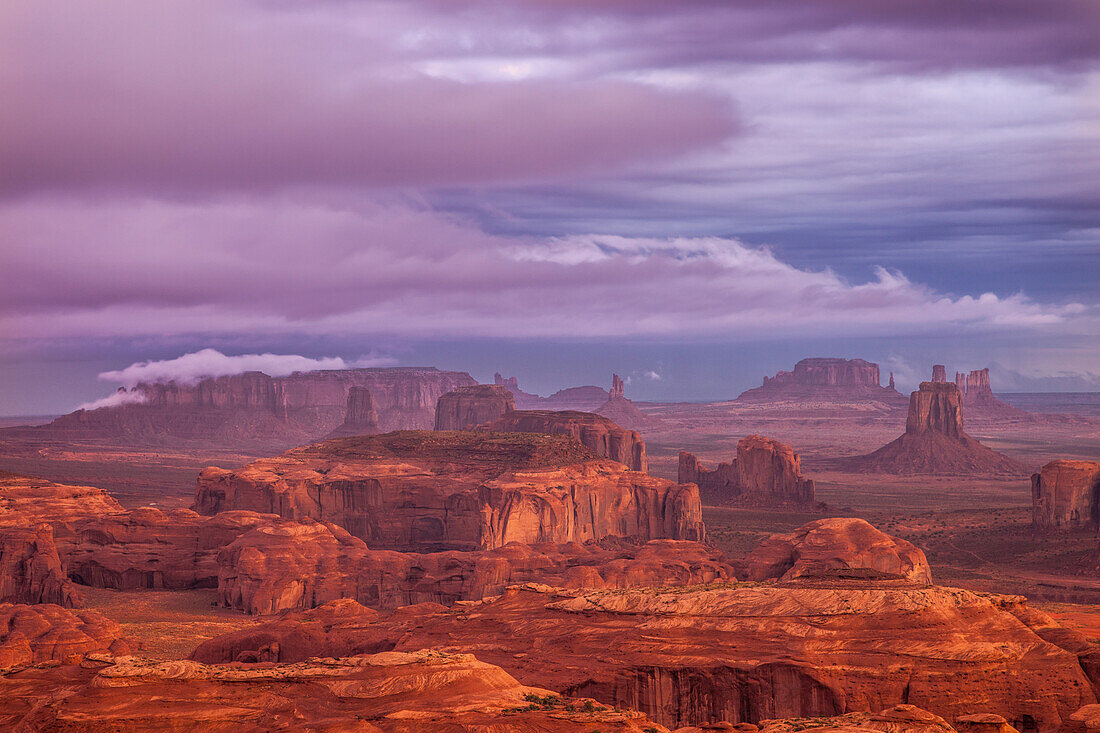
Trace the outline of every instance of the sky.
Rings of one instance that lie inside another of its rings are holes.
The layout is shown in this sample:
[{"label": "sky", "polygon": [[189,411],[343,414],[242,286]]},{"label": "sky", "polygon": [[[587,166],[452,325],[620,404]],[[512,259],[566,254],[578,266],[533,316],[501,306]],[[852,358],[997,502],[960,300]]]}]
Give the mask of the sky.
[{"label": "sky", "polygon": [[498,370],[543,394],[573,384],[609,384],[612,370],[629,377],[628,396],[656,400],[725,400],[807,355],[876,360],[910,389],[938,362],[960,370],[991,366],[994,390],[1100,390],[1100,5],[1090,0],[895,0],[777,1],[477,0],[184,2],[9,0],[0,7],[0,303],[0,415],[57,414],[111,393],[129,365],[217,351],[222,355],[275,354],[320,363],[426,365],[463,370],[486,382]]}]

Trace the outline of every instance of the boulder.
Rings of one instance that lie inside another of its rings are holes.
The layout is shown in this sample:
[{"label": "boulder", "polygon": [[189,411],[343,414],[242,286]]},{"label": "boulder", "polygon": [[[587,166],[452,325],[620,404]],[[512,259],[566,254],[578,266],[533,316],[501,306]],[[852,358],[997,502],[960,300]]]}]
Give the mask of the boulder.
[{"label": "boulder", "polygon": [[568,435],[574,437],[598,455],[614,460],[636,471],[648,472],[648,460],[644,441],[637,432],[622,428],[606,417],[586,412],[570,411],[524,410],[510,413],[484,427],[488,430],[502,432],[540,433],[554,435]]},{"label": "boulder", "polygon": [[736,458],[728,463],[720,463],[712,470],[705,469],[696,456],[683,450],[679,455],[678,478],[679,483],[693,483],[699,486],[702,501],[709,504],[741,504],[757,506],[810,506],[814,504],[815,490],[814,482],[802,475],[800,458],[791,447],[778,441],[758,435],[752,435],[738,441]]},{"label": "boulder", "polygon": [[812,521],[790,534],[776,534],[763,541],[748,557],[747,572],[750,580],[759,581],[769,579],[791,580],[802,577],[896,578],[927,585],[931,583],[930,569],[924,553],[906,540],[892,537],[878,530],[864,520],[856,518],[830,518]]},{"label": "boulder", "polygon": [[465,430],[494,421],[516,410],[513,395],[505,387],[498,385],[475,385],[456,389],[441,396],[437,406],[435,424],[435,430]]},{"label": "boulder", "polygon": [[1055,460],[1044,465],[1039,473],[1033,474],[1031,478],[1032,496],[1032,522],[1035,527],[1045,529],[1056,528],[1097,527],[1100,510],[1100,462],[1076,460]]},{"label": "boulder", "polygon": [[309,518],[338,525],[373,548],[403,551],[487,550],[515,542],[582,542],[612,537],[701,540],[705,537],[697,488],[647,476],[596,454],[571,436],[518,432],[464,431],[407,431],[375,436],[339,439],[295,449],[276,457],[262,459],[236,471],[207,467],[199,477],[194,508],[206,516],[232,509],[274,513],[289,519]]}]

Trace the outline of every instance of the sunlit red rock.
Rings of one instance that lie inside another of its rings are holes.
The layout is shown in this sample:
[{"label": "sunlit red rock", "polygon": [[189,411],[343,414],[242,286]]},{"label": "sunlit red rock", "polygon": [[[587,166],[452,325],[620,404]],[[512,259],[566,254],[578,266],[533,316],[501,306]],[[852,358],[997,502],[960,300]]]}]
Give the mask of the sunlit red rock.
[{"label": "sunlit red rock", "polygon": [[1033,518],[1033,525],[1040,528],[1077,527],[1097,527],[1100,510],[1100,462],[1075,460],[1055,460],[1044,465],[1039,473],[1033,474],[1031,478]]},{"label": "sunlit red rock", "polygon": [[487,430],[502,432],[542,433],[556,435],[568,435],[574,437],[596,454],[619,462],[636,471],[644,472],[648,471],[648,460],[644,441],[638,433],[621,427],[606,417],[592,413],[573,411],[524,410],[512,412],[485,426]]},{"label": "sunlit red rock", "polygon": [[0,668],[48,662],[75,663],[87,653],[112,651],[125,654],[130,651],[131,645],[123,636],[119,625],[92,610],[69,610],[55,604],[20,604],[0,603]]},{"label": "sunlit red rock", "polygon": [[441,396],[437,405],[435,424],[435,430],[465,430],[495,421],[515,410],[514,396],[505,387],[498,385],[475,385],[456,389]]},{"label": "sunlit red rock", "polygon": [[931,572],[924,553],[909,542],[883,533],[864,520],[856,518],[828,518],[811,522],[788,534],[774,535],[762,542],[747,558],[748,579],[756,581],[772,578],[791,580],[803,577],[855,577],[880,576],[901,578],[914,583],[931,584]]},{"label": "sunlit red rock", "polygon": [[791,447],[778,441],[754,434],[738,441],[736,458],[728,463],[720,463],[712,470],[706,469],[698,458],[689,452],[683,451],[679,454],[678,479],[679,483],[694,483],[699,486],[701,498],[705,503],[726,504],[732,503],[759,506],[813,506],[815,495],[814,481],[802,476],[800,458]]},{"label": "sunlit red rock", "polygon": [[412,551],[492,549],[513,542],[582,542],[610,537],[701,540],[705,537],[697,488],[647,476],[596,454],[570,436],[515,432],[463,431],[403,432],[375,436],[339,439],[292,450],[273,458],[261,459],[237,471],[209,468],[200,474],[194,508],[205,515],[233,509],[275,513],[290,519],[310,518],[339,525],[374,548]]},{"label": "sunlit red rock", "polygon": [[[799,718],[762,721],[759,727],[760,733],[795,733],[811,728],[817,733],[872,733],[955,733],[955,728],[941,717],[913,705],[899,704],[876,713],[866,712],[856,712],[823,718]],[[680,729],[675,733],[686,733]],[[705,729],[699,728],[699,733]],[[698,733],[694,730],[689,733]]]},{"label": "sunlit red rock", "polygon": [[0,527],[0,602],[30,604],[54,604],[68,608],[78,605],[80,600],[78,592],[66,575],[53,540],[53,531],[49,524],[42,523],[26,527]]}]

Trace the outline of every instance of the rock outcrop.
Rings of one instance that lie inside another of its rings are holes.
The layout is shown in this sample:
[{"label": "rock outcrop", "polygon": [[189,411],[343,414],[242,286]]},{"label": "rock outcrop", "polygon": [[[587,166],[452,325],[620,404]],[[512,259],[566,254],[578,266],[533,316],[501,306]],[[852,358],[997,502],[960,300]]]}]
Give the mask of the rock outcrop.
[{"label": "rock outcrop", "polygon": [[937,364],[933,366],[931,382],[936,383],[945,383],[947,380],[946,369],[945,365]]},{"label": "rock outcrop", "polygon": [[1044,529],[1057,528],[1096,527],[1100,518],[1100,462],[1075,460],[1055,460],[1044,465],[1039,473],[1033,474],[1031,478],[1033,519],[1033,526]]},{"label": "rock outcrop", "polygon": [[427,602],[451,605],[459,601],[476,600],[501,593],[508,585],[536,580],[564,587],[585,588],[620,588],[699,584],[735,578],[735,570],[719,553],[695,542],[656,540],[645,544],[606,548],[596,544],[511,544],[489,551],[420,554],[373,550],[338,526],[308,521],[260,527],[241,536],[220,553],[219,594],[223,605],[257,615],[307,609],[336,599],[351,598],[368,607],[384,609]]},{"label": "rock outcrop", "polygon": [[49,524],[41,523],[32,526],[0,528],[0,603],[35,604],[53,604],[68,608],[78,605],[80,600],[79,594],[65,573],[53,539],[53,531]]},{"label": "rock outcrop", "polygon": [[471,655],[422,650],[411,652],[387,652],[345,659],[316,659],[294,664],[249,666],[204,664],[185,660],[159,661],[92,653],[78,666],[26,669],[0,677],[0,722],[11,731],[111,731],[115,733],[144,733],[148,731],[359,731],[363,733],[414,733],[418,731],[512,731],[516,733],[569,733],[598,730],[610,733],[639,733],[660,730],[639,712],[614,710],[590,700],[564,699],[543,688],[523,685],[498,667],[478,661]]},{"label": "rock outcrop", "polygon": [[295,449],[273,458],[262,459],[236,471],[207,467],[199,477],[194,508],[206,516],[233,509],[273,513],[292,519],[308,518],[337,524],[372,547],[402,551],[481,550],[497,548],[509,543],[582,542],[610,537],[703,540],[704,534],[697,488],[654,478],[597,455],[571,436],[481,431],[407,431],[375,436],[339,439]]},{"label": "rock outcrop", "polygon": [[834,461],[839,468],[852,471],[902,474],[965,475],[1021,475],[1027,472],[1022,465],[984,445],[964,432],[962,399],[955,383],[922,382],[919,390],[911,394],[905,434],[871,454]]},{"label": "rock outcrop", "polygon": [[736,400],[740,402],[805,401],[859,401],[879,401],[889,403],[901,402],[904,398],[891,387],[881,387],[879,365],[862,359],[818,358],[807,358],[798,362],[792,371],[780,371],[773,377],[764,377],[763,386],[745,391]]},{"label": "rock outcrop", "polygon": [[[436,405],[441,395],[459,387],[477,384],[467,373],[442,371],[432,368],[404,367],[315,371],[274,378],[258,371],[207,379],[192,385],[172,382],[135,385],[129,392],[131,402],[115,407],[76,411],[41,427],[20,429],[55,436],[62,439],[95,438],[127,443],[156,445],[178,441],[268,450],[274,447],[288,447],[322,439],[351,418],[358,425],[373,425],[373,432],[407,429],[429,429],[434,425]],[[369,393],[370,407],[361,391],[354,401],[349,398],[353,386]]]},{"label": "rock outcrop", "polygon": [[441,396],[437,406],[435,422],[435,430],[466,430],[492,422],[511,413],[516,409],[513,395],[505,387],[498,385],[475,385],[456,389]]},{"label": "rock outcrop", "polygon": [[[345,654],[352,650],[440,648],[466,652],[506,670],[521,682],[542,685],[562,694],[592,697],[606,704],[637,710],[670,727],[717,720],[756,723],[766,719],[836,715],[909,703],[948,719],[978,711],[1000,714],[1020,729],[1049,733],[1096,697],[1075,656],[1048,642],[998,604],[998,597],[961,590],[888,581],[831,581],[814,579],[774,584],[720,585],[695,589],[570,591],[538,585],[512,586],[500,596],[446,610],[431,604],[405,607],[361,622],[348,615],[333,624],[309,622],[307,634],[294,631],[294,614],[203,645],[203,649],[254,659],[273,644],[287,643],[298,657]],[[346,652],[341,640],[352,641]]]},{"label": "rock outcrop", "polygon": [[379,426],[378,414],[369,390],[363,387],[353,386],[349,388],[344,422],[329,434],[327,438],[347,437],[357,435],[368,435],[382,432]]},{"label": "rock outcrop", "polygon": [[523,410],[572,410],[588,412],[594,412],[609,400],[608,391],[594,385],[566,388],[558,391],[548,397],[544,397],[521,390],[516,377],[504,378],[497,372],[494,376],[494,383],[503,386],[514,395],[516,409]]},{"label": "rock outcrop", "polygon": [[20,604],[0,603],[0,669],[47,662],[74,663],[90,651],[128,653],[131,645],[122,635],[119,625],[94,611],[86,610],[73,611],[54,604]]},{"label": "rock outcrop", "polygon": [[612,385],[607,402],[597,409],[596,413],[610,419],[618,425],[631,430],[635,430],[645,425],[646,417],[630,400],[625,397],[625,383],[617,374],[613,374]]},{"label": "rock outcrop", "polygon": [[685,450],[679,453],[678,482],[699,485],[701,500],[708,504],[741,504],[757,506],[809,506],[814,504],[815,489],[813,481],[802,476],[800,458],[791,447],[778,441],[754,434],[738,441],[736,458],[728,463],[719,463],[714,470],[705,469],[697,457]]},{"label": "rock outcrop", "polygon": [[485,426],[486,431],[536,433],[571,436],[600,456],[619,462],[635,471],[648,472],[648,461],[645,444],[637,432],[622,428],[606,417],[592,413],[573,411],[524,410],[512,412]]},{"label": "rock outcrop", "polygon": [[[972,417],[993,418],[1030,418],[1032,414],[1012,406],[996,398],[991,388],[989,369],[985,368],[967,373],[956,371],[954,381],[959,391],[962,403]],[[948,382],[945,365],[933,365],[932,382],[937,383]]]},{"label": "rock outcrop", "polygon": [[[957,733],[956,728],[941,717],[916,706],[902,703],[876,713],[866,712],[856,712],[825,718],[799,718],[761,721],[758,733],[795,733],[813,728],[814,733]],[[695,729],[679,729],[674,733],[702,733],[703,728]]]},{"label": "rock outcrop", "polygon": [[924,585],[931,584],[931,572],[924,553],[909,542],[883,533],[864,520],[856,518],[827,518],[808,523],[791,534],[774,535],[762,542],[748,557],[747,573],[749,580],[758,581],[769,579],[792,580],[803,577],[870,578],[878,577],[897,578]]}]

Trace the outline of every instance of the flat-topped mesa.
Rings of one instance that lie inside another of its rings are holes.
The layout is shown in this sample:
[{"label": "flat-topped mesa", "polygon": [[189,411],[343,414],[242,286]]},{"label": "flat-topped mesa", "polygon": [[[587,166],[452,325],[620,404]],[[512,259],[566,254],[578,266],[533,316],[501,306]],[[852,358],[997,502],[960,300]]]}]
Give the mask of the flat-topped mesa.
[{"label": "flat-topped mesa", "polygon": [[370,391],[364,387],[352,386],[349,390],[344,422],[326,437],[331,438],[375,434],[380,432],[378,417]]},{"label": "flat-topped mesa", "polygon": [[949,382],[922,382],[919,390],[911,393],[905,433],[894,441],[872,453],[833,461],[838,468],[860,472],[877,472],[907,475],[920,474],[945,475],[1023,475],[1027,472],[1024,466],[982,444],[964,432],[962,399],[956,384]]},{"label": "flat-topped mesa", "polygon": [[528,545],[513,543],[493,550],[408,553],[372,549],[336,525],[306,520],[256,528],[234,541],[220,554],[219,595],[223,605],[250,613],[266,614],[307,609],[341,598],[353,599],[370,608],[389,609],[420,603],[452,604],[501,594],[507,586],[525,582],[537,582],[572,588],[619,588],[688,585],[735,579],[737,570],[720,553],[697,542],[656,540],[640,545],[610,542],[606,548],[595,543],[538,544]]},{"label": "flat-topped mesa", "polygon": [[467,430],[499,419],[515,410],[515,402],[513,394],[503,386],[495,385],[478,385],[462,387],[442,395],[437,404],[435,424],[435,430]]},{"label": "flat-topped mesa", "polygon": [[[431,429],[439,396],[456,388],[477,383],[465,372],[445,372],[434,368],[404,367],[311,371],[275,378],[257,371],[202,380],[194,384],[164,383],[140,384],[125,393],[127,402],[118,406],[76,411],[36,430],[71,437],[94,437],[148,443],[181,439],[235,446],[287,447],[321,439],[352,419],[354,428],[374,432],[401,429]],[[351,389],[366,390],[352,397]]]},{"label": "flat-topped mesa", "polygon": [[648,461],[645,444],[639,433],[621,427],[610,419],[601,415],[579,411],[521,410],[508,413],[497,420],[484,426],[485,430],[504,432],[540,433],[554,435],[566,435],[574,437],[596,454],[619,462],[635,471],[648,472]]},{"label": "flat-topped mesa", "polygon": [[938,382],[922,382],[919,390],[911,393],[909,410],[906,423],[906,433],[910,435],[918,435],[926,431],[934,431],[955,438],[963,434],[963,410],[959,393],[955,384],[944,381]]},{"label": "flat-topped mesa", "polygon": [[1100,462],[1076,460],[1055,460],[1044,465],[1039,473],[1033,474],[1031,478],[1033,518],[1033,526],[1043,529],[1088,527],[1095,528],[1100,524]]},{"label": "flat-topped mesa", "polygon": [[570,435],[481,431],[411,431],[327,441],[254,462],[236,472],[207,467],[199,477],[194,508],[205,515],[235,509],[275,513],[290,519],[308,518],[334,523],[377,549],[420,551],[493,549],[511,542],[581,542],[611,537],[702,540],[705,536],[697,487],[653,478],[598,455]]},{"label": "flat-topped mesa", "polygon": [[798,362],[792,371],[780,371],[773,377],[764,377],[762,386],[745,391],[736,399],[743,401],[800,400],[880,400],[890,403],[899,401],[901,397],[892,386],[881,387],[879,365],[862,359],[822,358],[807,358]]},{"label": "flat-topped mesa", "polygon": [[679,453],[678,482],[699,485],[701,500],[705,503],[724,504],[731,503],[758,506],[794,506],[805,507],[815,504],[815,483],[802,475],[800,458],[789,445],[758,435],[752,435],[738,441],[736,458],[728,463],[719,463],[713,471],[705,469],[697,457],[685,450]]},{"label": "flat-topped mesa", "polygon": [[925,585],[932,583],[929,565],[924,552],[907,541],[883,533],[861,518],[827,518],[808,523],[791,534],[775,534],[763,541],[749,556],[747,563],[748,579],[754,581],[773,579],[788,580],[819,577],[873,579],[901,579]]},{"label": "flat-topped mesa", "polygon": [[596,413],[604,416],[612,420],[618,425],[631,430],[637,429],[646,423],[646,417],[630,400],[625,397],[625,382],[616,374],[612,375],[612,385],[607,401],[597,409]]}]

